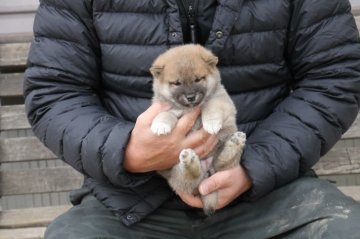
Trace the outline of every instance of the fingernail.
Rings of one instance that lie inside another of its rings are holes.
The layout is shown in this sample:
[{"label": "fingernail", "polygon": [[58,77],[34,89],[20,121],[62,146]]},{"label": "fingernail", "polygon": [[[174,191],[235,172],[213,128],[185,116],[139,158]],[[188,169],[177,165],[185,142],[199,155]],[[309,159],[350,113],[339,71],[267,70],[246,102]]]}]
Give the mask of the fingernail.
[{"label": "fingernail", "polygon": [[203,194],[203,196],[208,194],[208,190],[206,186],[202,185],[199,186],[199,191],[202,196]]}]

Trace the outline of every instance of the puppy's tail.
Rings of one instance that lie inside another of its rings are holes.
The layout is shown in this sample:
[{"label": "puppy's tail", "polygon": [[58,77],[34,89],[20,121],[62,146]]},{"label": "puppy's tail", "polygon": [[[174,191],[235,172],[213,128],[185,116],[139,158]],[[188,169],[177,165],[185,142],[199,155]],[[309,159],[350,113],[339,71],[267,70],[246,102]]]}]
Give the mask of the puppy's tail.
[{"label": "puppy's tail", "polygon": [[204,196],[201,196],[202,201],[204,208],[203,207],[204,213],[208,216],[210,216],[214,214],[215,213],[218,196],[218,194],[217,192],[213,192],[209,194]]}]

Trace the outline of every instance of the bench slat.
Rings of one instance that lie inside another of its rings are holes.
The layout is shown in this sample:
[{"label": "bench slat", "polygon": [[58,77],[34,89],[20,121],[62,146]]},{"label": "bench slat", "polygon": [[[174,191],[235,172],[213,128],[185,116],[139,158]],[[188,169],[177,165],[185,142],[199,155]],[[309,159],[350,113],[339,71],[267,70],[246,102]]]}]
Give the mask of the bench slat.
[{"label": "bench slat", "polygon": [[23,66],[25,67],[30,46],[30,43],[8,43],[6,44],[0,44],[0,69],[3,68],[9,68]]},{"label": "bench slat", "polygon": [[[31,128],[26,117],[24,105],[14,105],[12,106],[4,106],[0,107],[0,129],[3,131],[8,130],[25,129],[29,129]],[[356,120],[350,128],[342,137],[342,139],[349,139],[360,138],[360,114],[359,114],[356,119]]]},{"label": "bench slat", "polygon": [[0,109],[0,129],[3,131],[8,130],[25,129],[29,129],[31,128],[27,119],[24,105],[14,105],[12,106],[1,106]]},{"label": "bench slat", "polygon": [[355,200],[360,202],[360,186],[341,186],[337,188],[344,193],[346,195],[351,197]]},{"label": "bench slat", "polygon": [[334,148],[319,161],[314,167],[315,170],[318,175],[336,175],[347,174],[360,173],[360,147],[350,147],[348,148]]},{"label": "bench slat", "polygon": [[31,32],[26,32],[22,33],[1,33],[0,36],[0,44],[11,43],[28,43],[32,41],[33,37],[33,33]]},{"label": "bench slat", "polygon": [[[2,176],[0,184],[4,195],[10,195],[26,193],[46,192],[55,191],[67,191],[78,187],[66,185],[66,181],[62,180],[65,178],[71,177],[75,179],[70,181],[76,182],[79,186],[82,180],[82,176],[74,170],[68,167],[40,169],[3,171],[1,175]],[[318,175],[335,175],[360,173],[360,148],[356,147],[351,148],[337,148],[333,149],[316,164],[314,168]],[[43,146],[41,144],[34,136],[29,138],[22,138],[4,139],[0,141],[1,151],[1,159],[4,161],[10,161],[13,159],[19,161],[42,158],[43,159],[56,158],[52,153]],[[48,177],[48,182],[45,186],[44,183]],[[24,185],[24,181],[28,185]]]},{"label": "bench slat", "polygon": [[[35,137],[20,137],[16,138],[0,139],[0,162],[15,162],[28,161],[41,160],[56,159],[57,157],[49,150]],[[339,174],[358,173],[360,172],[360,148],[356,147],[350,147],[346,148],[334,148],[317,163],[315,169],[319,175]]]},{"label": "bench slat", "polygon": [[23,82],[24,74],[22,73],[15,73],[11,74],[0,74],[0,97],[21,97],[23,94]]},{"label": "bench slat", "polygon": [[28,161],[41,160],[56,159],[57,157],[48,149],[35,137],[17,137],[19,138],[14,138],[0,139],[0,162],[13,162]]},{"label": "bench slat", "polygon": [[8,210],[2,211],[0,215],[0,229],[6,229],[24,227],[41,227],[46,226],[55,218],[61,214],[67,211],[72,205],[62,205],[60,206],[43,207],[35,208],[20,209]]},{"label": "bench slat", "polygon": [[64,191],[68,191],[80,188],[83,180],[83,176],[72,168],[67,166],[63,167],[35,169],[12,170],[0,171],[0,195],[15,195],[35,193],[60,192]]},{"label": "bench slat", "polygon": [[347,139],[351,139],[360,138],[360,115],[359,113],[356,119],[353,123],[349,130],[342,136],[342,138]]},{"label": "bench slat", "polygon": [[44,232],[45,234],[46,227],[35,227],[31,228],[27,228],[9,229],[0,229],[0,239],[39,239],[44,237]]},{"label": "bench slat", "polygon": [[[36,137],[21,137],[17,138],[1,139],[0,142],[0,160],[3,162],[24,161],[54,159],[57,157],[52,153],[45,147],[42,144]],[[355,147],[353,148],[334,148],[317,164],[315,168],[319,175],[337,174],[356,173],[360,173],[360,161],[359,157],[360,153],[360,149]]]},{"label": "bench slat", "polygon": [[353,14],[356,16],[354,16],[356,23],[356,24],[359,30],[360,26],[360,15],[359,17],[360,13],[360,9],[359,7],[355,9],[353,9]]}]

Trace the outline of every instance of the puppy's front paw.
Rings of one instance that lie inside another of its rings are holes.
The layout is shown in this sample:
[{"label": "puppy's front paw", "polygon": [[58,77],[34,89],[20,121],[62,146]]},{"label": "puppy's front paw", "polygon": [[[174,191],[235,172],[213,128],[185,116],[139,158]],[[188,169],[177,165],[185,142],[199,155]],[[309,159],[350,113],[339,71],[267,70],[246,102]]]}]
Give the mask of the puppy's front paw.
[{"label": "puppy's front paw", "polygon": [[217,134],[220,130],[222,127],[222,121],[220,120],[208,120],[205,122],[203,122],[203,126],[204,130],[210,134]]},{"label": "puppy's front paw", "polygon": [[161,135],[165,135],[170,133],[171,131],[171,125],[167,124],[163,122],[153,122],[151,126],[151,130],[154,134],[159,136]]}]

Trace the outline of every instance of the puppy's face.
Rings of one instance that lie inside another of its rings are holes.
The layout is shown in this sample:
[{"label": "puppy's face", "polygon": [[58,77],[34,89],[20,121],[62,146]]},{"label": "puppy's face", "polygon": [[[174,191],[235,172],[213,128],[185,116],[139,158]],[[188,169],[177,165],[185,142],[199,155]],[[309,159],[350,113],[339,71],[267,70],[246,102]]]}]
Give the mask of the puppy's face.
[{"label": "puppy's face", "polygon": [[219,74],[216,68],[216,66],[218,59],[209,51],[198,45],[186,45],[174,48],[173,48],[158,57],[154,63],[150,70],[154,78],[153,90],[156,97],[171,103],[179,107],[193,107],[202,103],[213,92],[220,81]]}]

